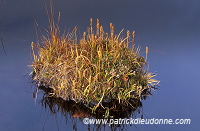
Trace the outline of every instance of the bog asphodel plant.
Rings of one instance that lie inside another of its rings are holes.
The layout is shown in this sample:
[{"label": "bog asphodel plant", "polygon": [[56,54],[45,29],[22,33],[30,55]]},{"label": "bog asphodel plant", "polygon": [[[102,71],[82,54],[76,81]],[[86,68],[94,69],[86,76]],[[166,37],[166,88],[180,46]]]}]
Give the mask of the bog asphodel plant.
[{"label": "bog asphodel plant", "polygon": [[[33,80],[37,82],[39,86],[45,86],[53,89],[53,94],[66,100],[73,100],[76,102],[82,102],[87,106],[94,109],[100,106],[105,108],[102,103],[106,103],[116,99],[120,104],[129,105],[131,100],[140,100],[150,94],[151,89],[154,89],[158,82],[157,80],[152,79],[155,75],[149,72],[148,71],[148,65],[146,61],[148,50],[146,47],[146,58],[140,55],[140,49],[134,46],[134,40],[135,32],[126,31],[126,37],[123,37],[123,30],[119,33],[115,35],[113,23],[110,24],[110,33],[104,32],[103,26],[100,24],[98,19],[97,19],[95,31],[93,28],[93,23],[91,18],[90,21],[90,26],[88,29],[78,41],[76,35],[77,27],[70,33],[61,35],[58,25],[54,23],[53,18],[50,21],[50,29],[47,36],[42,36],[41,42],[38,44],[31,43],[32,49],[33,61],[31,66],[32,70]],[[37,50],[37,53],[34,51]]]}]

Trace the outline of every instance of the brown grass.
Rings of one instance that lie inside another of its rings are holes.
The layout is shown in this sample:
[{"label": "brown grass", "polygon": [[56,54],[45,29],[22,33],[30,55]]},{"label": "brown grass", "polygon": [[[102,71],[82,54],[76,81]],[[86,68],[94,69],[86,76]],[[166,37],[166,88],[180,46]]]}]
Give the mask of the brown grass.
[{"label": "brown grass", "polygon": [[48,36],[42,36],[41,42],[37,45],[33,43],[31,44],[32,48],[33,61],[31,66],[32,70],[33,80],[37,82],[39,86],[44,85],[49,88],[53,89],[52,96],[60,97],[65,100],[72,100],[78,103],[83,103],[95,111],[99,107],[105,108],[109,110],[114,107],[106,107],[102,104],[113,100],[117,100],[120,103],[127,106],[131,106],[130,100],[140,100],[150,94],[151,89],[154,89],[158,82],[158,81],[151,78],[156,76],[148,71],[148,65],[146,61],[148,52],[148,46],[146,49],[146,59],[140,55],[140,49],[134,46],[134,38],[135,32],[126,31],[126,38],[121,35],[123,31],[115,35],[113,23],[110,24],[110,33],[105,33],[102,24],[101,26],[98,19],[97,19],[95,31],[93,28],[92,23],[92,19],[90,19],[90,26],[87,32],[84,32],[82,38],[78,40],[76,35],[77,27],[70,33],[61,35],[59,27],[54,21],[52,17],[50,19],[50,26]]}]

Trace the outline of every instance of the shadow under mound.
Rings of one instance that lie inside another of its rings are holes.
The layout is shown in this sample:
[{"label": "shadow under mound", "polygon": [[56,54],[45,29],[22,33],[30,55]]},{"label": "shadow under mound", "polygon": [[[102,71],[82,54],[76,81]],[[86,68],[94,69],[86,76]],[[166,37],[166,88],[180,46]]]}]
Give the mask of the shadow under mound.
[{"label": "shadow under mound", "polygon": [[[109,102],[104,102],[103,101],[102,106],[97,107],[95,111],[94,111],[89,107],[83,103],[76,103],[75,101],[71,100],[65,100],[59,97],[58,97],[51,95],[53,92],[53,90],[44,86],[41,86],[37,88],[45,92],[44,93],[44,94],[41,101],[43,106],[46,108],[49,108],[52,113],[56,113],[61,112],[61,114],[67,117],[68,114],[74,118],[80,118],[89,117],[98,119],[102,119],[106,118],[108,119],[113,118],[111,119],[126,118],[131,117],[132,113],[138,110],[138,113],[142,105],[142,104],[140,100],[134,99],[129,100],[129,106],[125,105],[121,103],[120,104],[118,100],[112,100]],[[105,115],[106,113],[110,113],[109,114],[107,118]],[[109,109],[109,112],[108,111],[107,109]]]}]

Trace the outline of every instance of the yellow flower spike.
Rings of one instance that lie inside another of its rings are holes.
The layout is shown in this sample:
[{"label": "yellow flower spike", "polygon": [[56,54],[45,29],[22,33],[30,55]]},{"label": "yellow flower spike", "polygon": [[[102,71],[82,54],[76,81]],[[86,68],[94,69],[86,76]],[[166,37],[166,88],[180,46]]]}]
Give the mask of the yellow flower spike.
[{"label": "yellow flower spike", "polygon": [[96,35],[99,36],[100,31],[100,27],[99,20],[97,18],[96,31]]},{"label": "yellow flower spike", "polygon": [[147,61],[148,51],[148,47],[146,47],[146,59]]},{"label": "yellow flower spike", "polygon": [[93,30],[92,27],[92,18],[90,18],[90,33],[91,35]]}]

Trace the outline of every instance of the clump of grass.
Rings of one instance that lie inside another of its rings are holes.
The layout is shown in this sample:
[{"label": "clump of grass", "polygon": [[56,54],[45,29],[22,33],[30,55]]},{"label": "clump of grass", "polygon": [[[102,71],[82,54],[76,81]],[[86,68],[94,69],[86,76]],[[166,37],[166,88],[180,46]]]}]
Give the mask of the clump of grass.
[{"label": "clump of grass", "polygon": [[[110,24],[110,33],[105,33],[102,24],[101,26],[97,18],[96,27],[94,30],[92,19],[90,19],[90,26],[87,32],[84,32],[82,37],[78,40],[76,35],[77,27],[70,33],[61,35],[59,27],[54,21],[53,18],[50,18],[50,28],[47,36],[42,36],[41,42],[37,45],[33,43],[31,44],[32,48],[33,61],[31,66],[33,70],[33,80],[37,82],[39,86],[43,85],[54,90],[51,95],[67,100],[72,100],[78,103],[83,103],[94,111],[99,107],[103,108],[109,111],[115,107],[111,106],[102,103],[108,103],[114,100],[123,105],[128,106],[132,106],[130,101],[135,100],[141,100],[150,94],[151,89],[154,89],[158,82],[158,81],[151,78],[156,76],[148,71],[148,64],[143,56],[140,55],[140,49],[134,46],[134,38],[135,32],[126,31],[126,37],[121,36],[123,29],[119,34],[115,34],[113,23]],[[146,56],[148,53],[148,48],[146,48]],[[35,53],[34,49],[37,49],[37,53]]]}]

